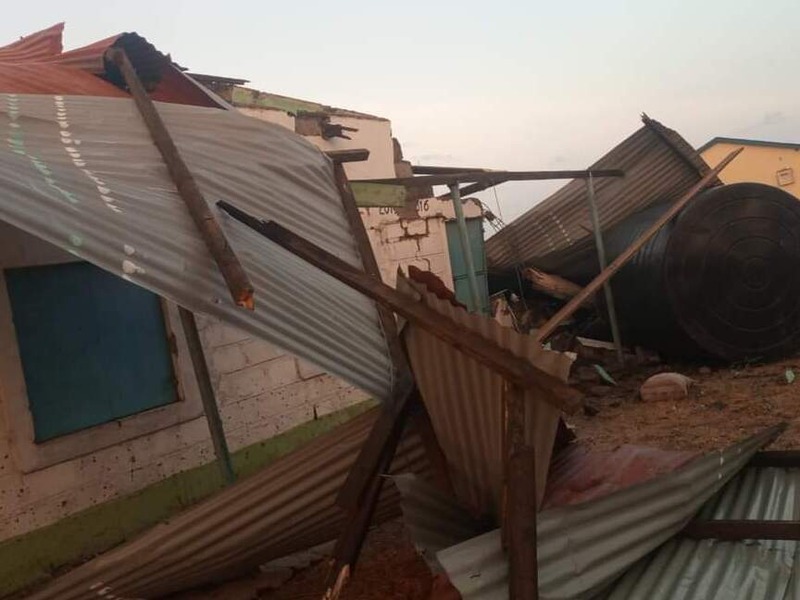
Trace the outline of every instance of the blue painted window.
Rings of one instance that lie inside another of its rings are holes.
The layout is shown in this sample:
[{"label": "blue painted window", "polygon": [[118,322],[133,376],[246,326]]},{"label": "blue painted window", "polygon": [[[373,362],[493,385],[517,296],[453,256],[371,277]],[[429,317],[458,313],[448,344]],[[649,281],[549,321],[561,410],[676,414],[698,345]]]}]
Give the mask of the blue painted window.
[{"label": "blue painted window", "polygon": [[[446,228],[447,240],[456,298],[474,312],[476,312],[470,291],[465,256],[461,245],[457,221],[446,221]],[[468,236],[476,271],[481,304],[478,310],[484,314],[489,314],[489,295],[483,231],[481,218],[470,218],[466,220]]]},{"label": "blue painted window", "polygon": [[157,296],[88,263],[70,263],[48,266],[8,269],[5,274],[26,385],[29,404],[33,417],[36,441],[40,442],[176,401],[176,393],[171,354],[160,300]]}]

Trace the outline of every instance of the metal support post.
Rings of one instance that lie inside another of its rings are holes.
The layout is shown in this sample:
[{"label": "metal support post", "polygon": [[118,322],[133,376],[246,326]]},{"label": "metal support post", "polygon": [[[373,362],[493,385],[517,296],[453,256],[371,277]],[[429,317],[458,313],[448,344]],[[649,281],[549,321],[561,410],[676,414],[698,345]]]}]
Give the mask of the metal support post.
[{"label": "metal support post", "polygon": [[469,240],[467,227],[460,195],[459,183],[453,183],[449,185],[451,194],[451,198],[457,222],[459,234],[459,238],[464,256],[467,270],[467,275],[472,303],[472,312],[479,312],[481,309],[481,297],[477,280],[474,261]]},{"label": "metal support post", "polygon": [[[598,257],[600,272],[604,271],[607,266],[605,249],[602,234],[600,222],[595,197],[595,193],[592,174],[590,173],[587,180],[588,192],[588,200],[595,241]],[[623,351],[613,296],[610,281],[606,281],[603,286],[613,341],[616,351],[619,364],[623,366],[624,362]]]},{"label": "metal support post", "polygon": [[236,479],[230,455],[209,372],[198,330],[194,314],[183,307],[179,307],[180,320],[184,331],[203,406],[219,467],[226,484],[232,484]]}]

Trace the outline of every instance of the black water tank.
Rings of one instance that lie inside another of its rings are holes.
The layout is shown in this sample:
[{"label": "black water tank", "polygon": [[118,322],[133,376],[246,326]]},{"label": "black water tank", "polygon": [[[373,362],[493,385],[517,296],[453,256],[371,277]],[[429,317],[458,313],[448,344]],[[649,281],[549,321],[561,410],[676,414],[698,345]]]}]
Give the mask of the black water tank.
[{"label": "black water tank", "polygon": [[[789,354],[800,348],[800,200],[777,188],[757,183],[742,183],[716,187],[702,193],[670,223],[661,230],[611,282],[625,341],[638,343],[677,357],[710,356],[729,361],[766,358]],[[667,206],[658,206],[634,215],[606,235],[607,254],[613,259],[666,210]]]}]

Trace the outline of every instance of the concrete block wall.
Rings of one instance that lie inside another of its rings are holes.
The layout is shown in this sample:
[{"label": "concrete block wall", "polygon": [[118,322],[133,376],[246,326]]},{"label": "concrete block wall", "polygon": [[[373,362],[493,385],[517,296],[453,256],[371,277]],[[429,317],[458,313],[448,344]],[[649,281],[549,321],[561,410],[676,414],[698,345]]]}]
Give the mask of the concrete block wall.
[{"label": "concrete block wall", "polygon": [[266,439],[297,425],[367,399],[367,395],[356,388],[324,372],[317,367],[286,353],[265,341],[253,337],[228,325],[207,317],[198,317],[198,326],[205,350],[226,433],[232,451],[260,440]]},{"label": "concrete block wall", "polygon": [[[441,278],[446,285],[452,287],[453,283],[447,239],[446,222],[455,218],[451,202],[434,198],[419,200],[417,207],[418,219],[402,219],[393,208],[362,208],[361,214],[368,232],[371,244],[380,268],[383,280],[390,285],[395,286],[398,267],[406,271],[410,265],[432,272]],[[476,201],[467,200],[463,205],[466,218],[480,217],[482,213],[481,205]]]}]

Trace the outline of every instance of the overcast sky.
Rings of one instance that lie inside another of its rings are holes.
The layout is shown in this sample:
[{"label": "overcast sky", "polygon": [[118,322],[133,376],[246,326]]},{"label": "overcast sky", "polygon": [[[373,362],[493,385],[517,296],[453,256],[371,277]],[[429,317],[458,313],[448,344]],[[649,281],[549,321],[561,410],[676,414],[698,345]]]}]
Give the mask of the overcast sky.
[{"label": "overcast sky", "polygon": [[[796,0],[647,0],[472,2],[351,0],[283,2],[245,1],[232,2],[120,0],[17,2],[0,22],[0,45],[60,21],[66,21],[65,48],[73,48],[122,31],[136,31],[190,70],[249,79],[252,87],[388,117],[408,159],[417,163],[513,169],[583,168],[637,128],[641,111],[679,131],[695,147],[718,135],[800,142],[800,2]],[[518,183],[501,185],[497,191],[505,220],[511,220],[560,184]],[[494,207],[493,194],[483,198]]]}]

